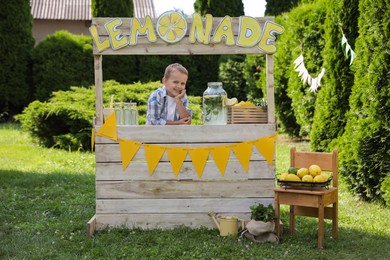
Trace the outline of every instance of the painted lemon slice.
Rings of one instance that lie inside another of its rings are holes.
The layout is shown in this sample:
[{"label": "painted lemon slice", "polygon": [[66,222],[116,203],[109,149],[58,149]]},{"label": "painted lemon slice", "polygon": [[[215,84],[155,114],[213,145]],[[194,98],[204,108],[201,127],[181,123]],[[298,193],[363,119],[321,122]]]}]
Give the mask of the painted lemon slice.
[{"label": "painted lemon slice", "polygon": [[169,11],[164,13],[159,17],[156,27],[157,32],[160,37],[160,38],[169,43],[174,43],[179,41],[185,36],[187,29],[187,23],[184,17],[178,12],[173,11]]}]

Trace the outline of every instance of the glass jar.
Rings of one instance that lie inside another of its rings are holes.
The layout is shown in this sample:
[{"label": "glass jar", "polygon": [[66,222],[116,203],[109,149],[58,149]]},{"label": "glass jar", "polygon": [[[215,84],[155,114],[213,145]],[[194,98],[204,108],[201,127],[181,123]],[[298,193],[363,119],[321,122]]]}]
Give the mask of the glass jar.
[{"label": "glass jar", "polygon": [[132,119],[131,121],[132,117],[130,107],[130,103],[124,103],[123,112],[124,121],[124,125],[132,125]]},{"label": "glass jar", "polygon": [[123,114],[122,103],[120,102],[116,103],[115,102],[114,108],[116,119],[116,124],[119,125],[123,125]]},{"label": "glass jar", "polygon": [[138,125],[138,112],[137,103],[133,102],[131,102],[130,104],[129,102],[130,111],[131,121],[131,125]]},{"label": "glass jar", "polygon": [[222,88],[222,82],[208,82],[208,88],[204,91],[203,96],[203,119],[204,125],[227,125],[227,110],[226,103],[227,95],[226,91]]}]

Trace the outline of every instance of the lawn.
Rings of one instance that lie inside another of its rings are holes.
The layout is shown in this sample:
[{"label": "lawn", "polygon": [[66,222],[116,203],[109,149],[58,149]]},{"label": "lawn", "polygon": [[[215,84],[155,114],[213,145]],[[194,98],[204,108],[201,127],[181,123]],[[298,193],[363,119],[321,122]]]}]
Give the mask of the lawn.
[{"label": "lawn", "polygon": [[[19,130],[16,124],[1,124],[0,129],[0,259],[112,259],[116,258],[137,259],[390,259],[390,227],[390,209],[377,204],[363,202],[353,197],[347,190],[342,179],[339,196],[339,240],[331,240],[331,223],[327,220],[325,230],[325,250],[317,250],[317,219],[297,217],[296,224],[296,232],[293,237],[289,236],[286,226],[281,244],[255,244],[245,239],[220,237],[217,230],[181,228],[166,230],[115,229],[96,232],[92,238],[86,237],[86,223],[95,213],[94,153],[72,152],[43,148],[33,144],[27,134]],[[289,147],[295,145],[300,150],[309,150],[308,142],[292,142],[280,141],[277,146],[276,158],[277,173],[281,172],[289,166]],[[288,225],[287,207],[282,207],[282,217],[284,224]]]}]

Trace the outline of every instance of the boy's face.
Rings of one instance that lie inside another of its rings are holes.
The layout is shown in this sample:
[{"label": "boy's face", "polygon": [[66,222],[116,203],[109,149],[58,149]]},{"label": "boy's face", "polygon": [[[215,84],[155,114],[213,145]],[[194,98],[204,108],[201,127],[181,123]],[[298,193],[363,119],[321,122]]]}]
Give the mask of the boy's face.
[{"label": "boy's face", "polygon": [[163,83],[166,87],[167,95],[174,97],[182,93],[182,91],[186,89],[185,88],[188,77],[187,75],[180,72],[176,70],[175,70],[170,73],[170,74],[168,78],[163,77],[162,81]]}]

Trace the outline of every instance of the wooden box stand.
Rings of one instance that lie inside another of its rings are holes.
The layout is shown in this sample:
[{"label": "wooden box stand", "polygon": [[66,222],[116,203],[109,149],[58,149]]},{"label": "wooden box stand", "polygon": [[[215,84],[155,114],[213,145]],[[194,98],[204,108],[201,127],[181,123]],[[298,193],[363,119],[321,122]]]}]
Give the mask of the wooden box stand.
[{"label": "wooden box stand", "polygon": [[268,122],[267,110],[265,108],[257,106],[229,106],[228,109],[228,124],[263,124]]}]

